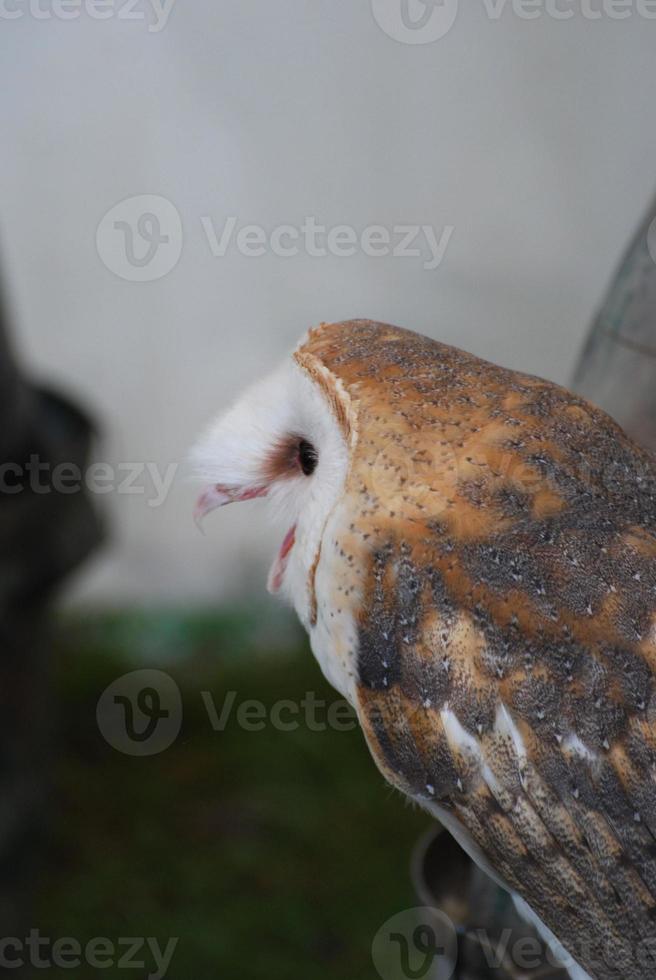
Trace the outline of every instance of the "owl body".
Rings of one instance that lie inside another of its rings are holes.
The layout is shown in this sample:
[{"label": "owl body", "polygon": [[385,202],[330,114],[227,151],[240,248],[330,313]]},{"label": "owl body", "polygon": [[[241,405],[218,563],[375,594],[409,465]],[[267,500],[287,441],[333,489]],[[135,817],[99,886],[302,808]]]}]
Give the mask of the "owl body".
[{"label": "owl body", "polygon": [[[610,418],[585,401],[546,381],[512,372],[405,330],[369,321],[351,321],[314,328],[296,351],[289,369],[306,396],[311,387],[316,419],[311,437],[304,398],[291,432],[293,447],[316,440],[317,470],[306,474],[301,450],[273,493],[286,500],[296,539],[276,582],[294,603],[310,635],[313,650],[331,683],[353,702],[376,764],[392,784],[436,815],[485,869],[518,896],[587,974],[600,980],[631,980],[656,973],[656,764],[654,673],[656,666],[656,470],[653,457],[633,444]],[[236,459],[214,470],[209,460],[229,457],[223,421],[202,444],[208,477],[225,492],[243,490]],[[281,447],[289,433],[273,432],[270,445]],[[320,444],[327,432],[338,454]]]}]

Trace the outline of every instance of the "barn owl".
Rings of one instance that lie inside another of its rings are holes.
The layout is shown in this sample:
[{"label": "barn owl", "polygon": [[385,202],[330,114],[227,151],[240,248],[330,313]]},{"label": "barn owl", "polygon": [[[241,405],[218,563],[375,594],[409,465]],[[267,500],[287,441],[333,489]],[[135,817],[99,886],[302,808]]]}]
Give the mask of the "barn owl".
[{"label": "barn owl", "polygon": [[207,485],[197,504],[197,517],[228,502],[263,496],[284,539],[269,575],[269,587],[293,603],[327,678],[354,706],[375,762],[389,782],[435,815],[483,868],[505,887],[568,961],[573,978],[636,980],[656,973],[656,464],[605,413],[550,382],[513,372],[403,329],[360,319],[312,328],[282,368],[251,389],[206,432],[194,453]]}]

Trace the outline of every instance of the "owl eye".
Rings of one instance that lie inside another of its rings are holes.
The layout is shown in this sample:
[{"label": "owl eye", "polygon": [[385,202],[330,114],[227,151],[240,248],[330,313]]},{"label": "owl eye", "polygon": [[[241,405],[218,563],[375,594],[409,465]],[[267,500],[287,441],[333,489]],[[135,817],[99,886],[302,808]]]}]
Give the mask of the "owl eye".
[{"label": "owl eye", "polygon": [[298,461],[304,475],[309,476],[315,471],[318,461],[318,453],[312,444],[305,440],[300,440],[298,447]]}]

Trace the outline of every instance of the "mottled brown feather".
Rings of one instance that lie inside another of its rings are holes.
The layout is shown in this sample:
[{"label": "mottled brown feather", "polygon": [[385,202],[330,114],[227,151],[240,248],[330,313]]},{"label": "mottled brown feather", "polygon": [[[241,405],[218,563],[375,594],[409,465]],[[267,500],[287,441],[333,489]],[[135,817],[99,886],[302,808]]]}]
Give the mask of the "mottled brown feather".
[{"label": "mottled brown feather", "polygon": [[[323,385],[352,448],[345,495],[350,520],[337,544],[350,556],[353,588],[359,593],[357,663],[359,712],[365,735],[380,769],[393,784],[416,799],[438,804],[459,820],[498,874],[524,899],[596,980],[633,980],[654,972],[634,957],[640,941],[656,942],[656,561],[656,468],[652,456],[632,443],[615,422],[597,408],[552,383],[507,370],[400,328],[359,320],[315,328],[295,357]],[[477,747],[478,759],[445,731],[441,711],[448,708]],[[495,721],[503,704],[524,744],[523,758]]]}]

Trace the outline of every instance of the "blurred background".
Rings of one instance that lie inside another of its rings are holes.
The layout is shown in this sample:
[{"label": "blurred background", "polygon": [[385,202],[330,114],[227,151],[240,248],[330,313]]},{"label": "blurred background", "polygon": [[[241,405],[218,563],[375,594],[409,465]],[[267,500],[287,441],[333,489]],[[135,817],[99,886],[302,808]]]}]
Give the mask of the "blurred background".
[{"label": "blurred background", "polygon": [[[0,261],[5,317],[0,354],[3,465],[0,504],[3,623],[0,843],[0,938],[20,938],[21,946],[0,944],[0,969],[40,976],[29,931],[51,939],[41,950],[54,974],[117,977],[140,968],[119,961],[119,937],[178,938],[162,972],[173,978],[378,977],[370,945],[385,920],[418,902],[407,871],[412,844],[428,823],[383,785],[353,724],[325,720],[334,701],[291,616],[265,596],[264,582],[280,533],[259,521],[256,503],[208,522],[202,537],[190,518],[197,490],[185,459],[201,428],[245,386],[281,359],[310,324],[359,316],[398,323],[498,362],[576,386],[650,441],[634,420],[652,416],[656,235],[649,206],[655,187],[656,4],[599,0],[534,3],[401,0],[251,3],[174,0],[0,0]],[[284,698],[298,704],[310,693],[323,704],[317,725],[303,707],[294,730],[282,729],[270,712]],[[74,965],[75,948],[51,960],[56,938],[114,944]],[[129,713],[142,736],[168,711],[162,743],[129,738]],[[157,953],[143,943],[140,976],[156,975]],[[251,700],[260,706],[246,723],[237,711]]]}]

